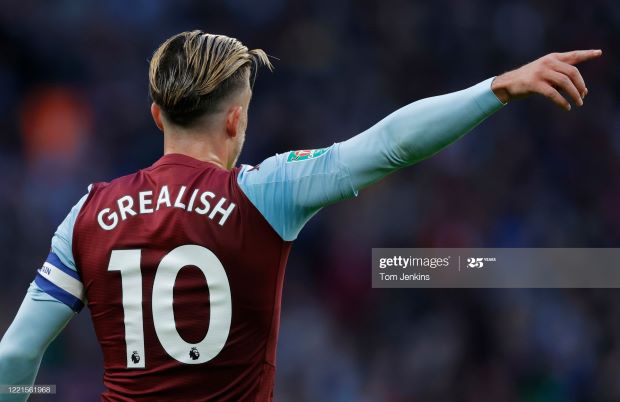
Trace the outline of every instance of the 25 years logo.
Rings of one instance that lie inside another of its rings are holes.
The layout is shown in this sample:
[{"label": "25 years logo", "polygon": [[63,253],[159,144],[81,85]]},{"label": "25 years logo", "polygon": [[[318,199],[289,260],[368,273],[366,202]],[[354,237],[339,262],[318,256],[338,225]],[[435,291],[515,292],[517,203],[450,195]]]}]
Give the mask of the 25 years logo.
[{"label": "25 years logo", "polygon": [[484,257],[469,257],[471,258],[467,258],[467,267],[472,268],[482,268],[485,266],[485,262],[495,262],[497,258],[493,257],[487,258],[488,257],[482,258]]}]

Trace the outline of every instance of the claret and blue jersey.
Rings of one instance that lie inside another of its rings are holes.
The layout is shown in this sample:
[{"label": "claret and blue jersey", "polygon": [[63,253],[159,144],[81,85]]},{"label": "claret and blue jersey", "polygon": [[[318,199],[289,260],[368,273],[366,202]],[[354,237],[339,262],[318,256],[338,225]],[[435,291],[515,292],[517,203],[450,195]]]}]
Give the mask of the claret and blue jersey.
[{"label": "claret and blue jersey", "polygon": [[[428,157],[466,133],[503,106],[490,89],[491,78],[466,90],[419,101],[400,109],[366,131],[346,141],[315,150],[291,151],[268,158],[255,166],[243,165],[228,171],[181,154],[167,154],[150,167],[107,183],[95,183],[74,207],[55,232],[48,257],[36,275],[18,315],[0,343],[0,384],[32,383],[45,348],[77,311],[87,304],[104,357],[106,390],[102,400],[210,400],[263,401],[272,398],[275,373],[275,357],[284,269],[291,245],[310,218],[326,205],[358,195],[358,191],[394,171]],[[19,337],[35,345],[40,353],[24,365],[8,370],[2,359],[21,347]],[[47,313],[45,319],[31,320],[41,314],[41,305]]]}]

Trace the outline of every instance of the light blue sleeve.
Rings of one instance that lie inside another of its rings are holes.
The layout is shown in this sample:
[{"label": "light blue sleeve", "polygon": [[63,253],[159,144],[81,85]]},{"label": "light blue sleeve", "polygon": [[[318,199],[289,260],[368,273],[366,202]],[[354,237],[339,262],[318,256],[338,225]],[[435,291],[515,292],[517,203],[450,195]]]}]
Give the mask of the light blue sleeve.
[{"label": "light blue sleeve", "polygon": [[[85,194],[71,210],[67,216],[59,226],[53,236],[51,247],[53,252],[58,256],[62,263],[74,271],[77,271],[73,255],[72,248],[73,229],[78,215],[89,194]],[[89,192],[91,187],[89,185]]]},{"label": "light blue sleeve", "polygon": [[51,244],[51,250],[44,264],[38,271],[35,279],[32,284],[38,289],[43,291],[49,298],[57,300],[65,304],[78,313],[83,308],[84,302],[84,291],[82,282],[77,271],[72,249],[73,229],[78,215],[89,194],[85,194],[78,202],[59,226],[54,234]]},{"label": "light blue sleeve", "polygon": [[504,106],[491,89],[493,77],[466,89],[439,96],[423,99],[410,104],[394,112],[361,134],[341,143],[342,162],[350,171],[354,187],[359,190],[373,183],[400,168],[412,165],[435,154],[467,133]]},{"label": "light blue sleeve", "polygon": [[293,241],[308,220],[324,206],[337,201],[356,196],[359,190],[403,167],[411,165],[433,155],[471,130],[503,106],[491,89],[492,77],[483,82],[461,91],[417,101],[394,112],[366,131],[348,140],[323,149],[294,151],[268,158],[256,167],[243,165],[238,176],[238,184],[248,198],[284,240]]},{"label": "light blue sleeve", "polygon": [[[34,285],[32,283],[14,320],[0,341],[0,384],[7,385],[32,385],[37,373],[44,353],[49,345],[67,324],[75,314],[73,310],[63,303],[52,298]],[[16,395],[0,394],[0,401],[24,401],[28,398],[27,394]]]},{"label": "light blue sleeve", "polygon": [[305,223],[324,206],[339,200],[351,197],[355,195],[347,168],[340,162],[339,145],[335,144],[330,147],[316,150],[293,151],[271,157],[256,166],[243,165],[238,176],[238,182],[243,192],[283,239],[289,241],[294,240]]}]

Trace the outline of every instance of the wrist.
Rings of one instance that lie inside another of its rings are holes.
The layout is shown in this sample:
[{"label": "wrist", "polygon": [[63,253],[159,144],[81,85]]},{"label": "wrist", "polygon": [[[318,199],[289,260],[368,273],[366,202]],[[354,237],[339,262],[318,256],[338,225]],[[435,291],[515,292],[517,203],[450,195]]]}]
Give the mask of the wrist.
[{"label": "wrist", "polygon": [[495,95],[503,104],[507,104],[510,100],[510,94],[508,90],[507,80],[504,73],[502,75],[495,77],[491,84],[491,89]]}]

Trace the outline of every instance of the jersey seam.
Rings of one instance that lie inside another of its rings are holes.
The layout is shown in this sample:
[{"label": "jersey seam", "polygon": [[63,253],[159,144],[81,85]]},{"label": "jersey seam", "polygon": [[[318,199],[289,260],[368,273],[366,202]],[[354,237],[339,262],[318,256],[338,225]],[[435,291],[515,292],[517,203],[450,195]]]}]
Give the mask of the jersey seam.
[{"label": "jersey seam", "polygon": [[284,179],[280,179],[260,182],[261,183],[253,183],[245,184],[246,186],[251,187],[268,184],[271,184],[287,182],[296,182],[309,177],[314,176],[331,176],[335,173],[332,172],[330,173],[316,173],[305,175],[304,176],[288,180]]},{"label": "jersey seam", "polygon": [[[286,268],[282,265],[282,260],[285,254],[285,249],[291,242],[284,240],[280,247],[280,251],[278,261],[278,273],[275,277],[275,283],[272,301],[274,306],[276,301],[278,290],[278,282],[282,273],[281,271]],[[269,335],[267,339],[272,339],[274,330],[273,325],[275,318],[275,306],[270,323],[270,328]],[[268,362],[267,357],[268,350],[268,346],[266,343],[263,359],[264,363],[271,365],[275,370],[275,364]],[[277,346],[277,340],[276,343]]]},{"label": "jersey seam", "polygon": [[[79,212],[74,221],[71,236],[71,250],[76,270],[81,280],[82,276],[81,271],[80,264],[77,263],[76,251],[77,247],[76,236],[76,231],[75,229],[84,213],[85,210],[88,204],[94,197],[95,192],[100,188],[99,183],[93,183],[90,191],[87,198],[82,205]],[[84,298],[84,302],[86,305],[86,294]],[[86,292],[86,287],[84,287],[84,292]]]},{"label": "jersey seam", "polygon": [[[342,159],[340,156],[340,146],[338,146],[337,149],[338,155],[338,159],[336,163],[344,170],[346,174],[340,176],[346,181],[347,181],[349,186],[352,191],[354,196],[357,197],[359,192],[359,189],[358,189],[354,186],[351,173],[349,167],[342,163]],[[347,194],[342,194],[342,191],[341,193],[342,196],[347,196]]]},{"label": "jersey seam", "polygon": [[151,166],[147,168],[141,170],[154,170],[162,166],[171,166],[178,165],[198,169],[202,168],[202,167],[187,163],[171,162],[163,162],[161,163],[160,163],[155,166]]},{"label": "jersey seam", "polygon": [[269,221],[262,212],[247,195],[238,181],[238,176],[241,171],[239,169],[234,180],[235,184],[241,195],[258,213],[263,219],[275,234],[283,241],[289,241],[284,239],[284,238]]}]

